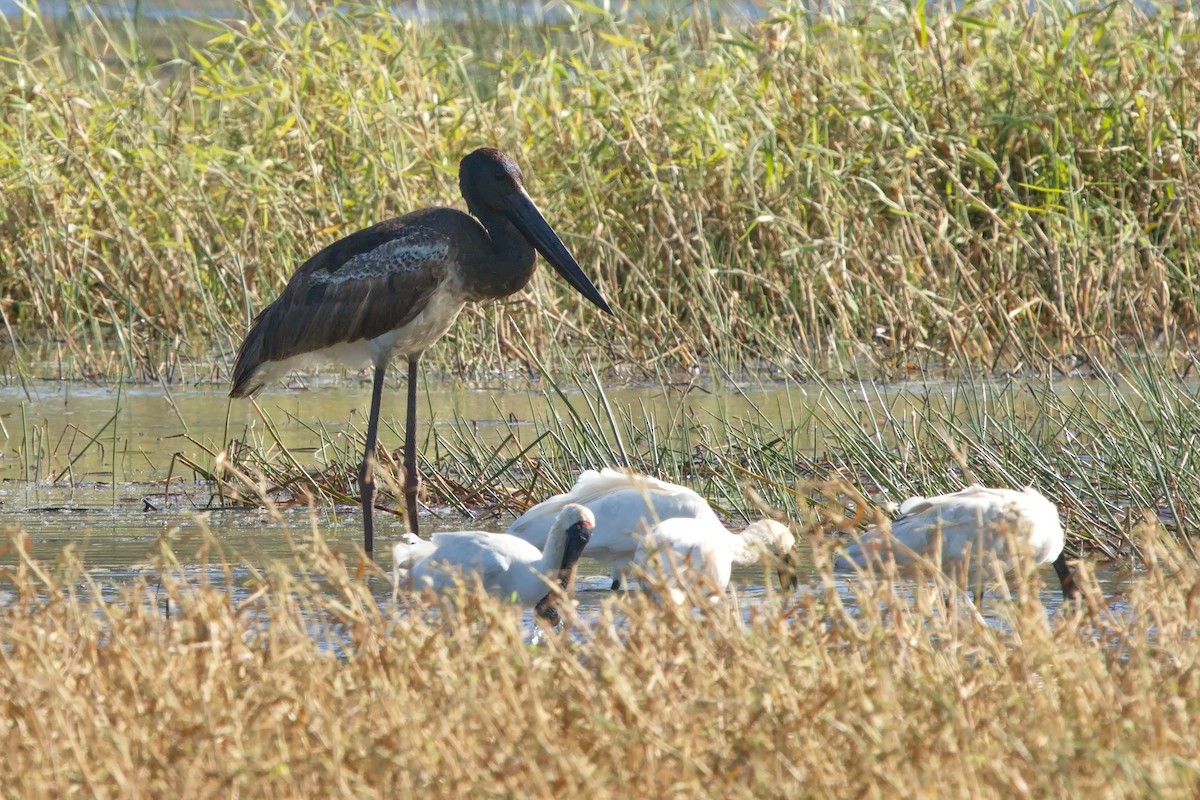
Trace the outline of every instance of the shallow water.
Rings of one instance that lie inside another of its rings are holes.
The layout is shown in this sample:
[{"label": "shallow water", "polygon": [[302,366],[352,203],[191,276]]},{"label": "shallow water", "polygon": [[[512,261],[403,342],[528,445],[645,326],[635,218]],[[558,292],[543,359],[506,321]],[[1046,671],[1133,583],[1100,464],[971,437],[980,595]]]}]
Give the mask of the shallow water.
[{"label": "shallow water", "polygon": [[[0,384],[0,503],[10,510],[72,505],[122,507],[150,502],[168,475],[190,479],[190,470],[178,464],[172,469],[172,455],[182,453],[206,468],[232,438],[287,449],[305,466],[322,466],[331,455],[330,445],[360,448],[371,387],[365,372],[355,381],[311,379],[265,393],[256,400],[278,435],[278,444],[248,400],[228,400],[225,384],[164,388],[158,385],[92,386],[51,381]],[[816,406],[833,394],[869,427],[886,405],[888,415],[901,419],[916,408],[925,413],[954,409],[1004,394],[1017,413],[1032,417],[1039,406],[1032,395],[1000,380],[972,383],[968,390],[953,381],[866,383],[832,387],[791,383],[643,386],[604,389],[612,414],[640,423],[650,419],[669,432],[683,420],[698,425],[744,420],[764,421],[794,437],[797,450],[817,450],[823,442]],[[569,427],[573,422],[548,386],[541,381],[499,380],[490,385],[423,385],[418,400],[419,431],[426,456],[435,459],[440,442],[431,438],[430,419],[435,433],[452,443],[459,427],[482,443],[497,443],[511,433],[532,432],[553,416]],[[393,377],[384,393],[379,440],[384,447],[398,448],[403,435],[404,382]],[[564,388],[564,394],[604,436],[612,432],[596,393]],[[1061,380],[1041,386],[1064,396],[1079,391],[1085,398],[1095,388],[1081,380]],[[208,507],[210,497],[193,490],[166,500],[166,506]]]},{"label": "shallow water", "polygon": [[[28,384],[29,397],[21,385],[0,386],[0,484],[18,508],[72,503],[72,492],[63,488],[71,482],[90,491],[102,483],[119,504],[130,503],[140,483],[165,480],[174,452],[184,453],[210,467],[204,448],[218,452],[230,438],[243,438],[249,429],[269,445],[274,443],[249,401],[228,399],[223,385],[165,391],[160,386],[96,387],[48,382]],[[359,447],[369,405],[370,383],[362,377],[355,383],[329,380],[295,384],[292,389],[267,392],[256,401],[279,433],[279,442],[306,463],[321,464],[321,444],[354,436]],[[449,435],[456,423],[465,424],[484,441],[498,441],[512,430],[532,429],[533,423],[555,412],[539,382],[497,381],[493,386],[435,386],[419,395],[420,436],[427,441],[431,416],[438,431]],[[768,414],[786,424],[803,426],[809,390],[802,387],[769,386],[719,392],[655,387],[605,390],[613,412],[639,418],[649,415],[669,420],[679,414],[680,403],[693,418],[720,414],[744,419]],[[387,447],[399,447],[403,429],[404,383],[392,379],[383,398],[380,440]],[[564,392],[582,406],[595,401],[576,390]],[[28,489],[27,498],[18,501],[11,493]],[[113,481],[123,487],[113,492]]]},{"label": "shallow water", "polygon": [[[285,509],[282,525],[263,511],[213,509],[212,489],[171,458],[180,452],[207,469],[215,452],[230,438],[266,437],[263,424],[249,402],[227,400],[220,386],[168,391],[161,387],[101,388],[47,383],[0,388],[0,504],[4,523],[17,523],[31,536],[33,557],[51,562],[70,545],[104,592],[114,592],[121,583],[151,575],[162,537],[167,535],[177,556],[196,552],[202,540],[198,514],[219,544],[227,562],[255,565],[293,557],[293,541],[307,535],[312,523],[307,509]],[[608,401],[618,415],[672,419],[682,412],[692,418],[749,418],[768,414],[777,424],[800,432],[803,447],[816,447],[820,436],[810,411],[821,387],[769,385],[687,393],[661,387],[608,390]],[[300,460],[318,468],[323,462],[322,448],[339,441],[353,453],[369,389],[365,383],[317,382],[300,389],[267,393],[259,402],[283,442]],[[540,386],[499,382],[491,387],[434,387],[421,397],[422,434],[428,447],[430,409],[437,409],[432,428],[443,433],[466,424],[483,442],[526,430],[531,439],[553,407]],[[361,520],[357,507],[340,507],[318,513],[316,524],[332,548],[352,561],[361,545]],[[585,557],[580,567],[576,598],[585,616],[609,594],[607,568]],[[512,520],[508,515],[473,521],[445,508],[422,516],[423,531],[474,529],[503,531]],[[376,512],[379,567],[391,572],[391,544],[405,531],[400,518]],[[762,570],[748,569],[734,574],[738,598],[747,611],[768,594]],[[393,384],[385,400],[381,437],[386,446],[397,447],[401,437],[394,415],[403,412],[403,387]],[[928,394],[931,388],[900,385],[867,389],[900,407]],[[1051,610],[1061,603],[1056,580],[1048,569],[1042,601]],[[1120,592],[1126,578],[1114,571],[1099,575],[1106,591]],[[391,603],[391,584],[373,579],[371,588],[383,606]],[[843,601],[852,606],[851,574],[841,576]],[[957,401],[949,384],[942,400],[949,408]],[[815,580],[816,572],[810,560],[801,583]],[[174,476],[169,494],[162,486],[170,470]],[[984,598],[985,617],[998,598]],[[236,574],[235,588],[245,575]]]},{"label": "shallow water", "polygon": [[[230,583],[235,599],[250,593],[250,565],[257,567],[274,560],[290,561],[310,531],[309,511],[284,512],[285,524],[268,521],[261,512],[219,512],[206,514],[205,524],[218,540],[221,552],[212,551],[206,564],[188,560],[187,554],[196,552],[203,540],[196,520],[160,514],[138,514],[91,509],[70,511],[37,511],[17,515],[32,540],[32,557],[53,562],[69,545],[87,567],[88,575],[105,596],[115,596],[123,583],[154,577],[163,536],[167,537],[175,554],[181,558],[185,569],[197,579],[203,576],[219,586],[227,581],[220,561],[234,564]],[[606,566],[585,557],[580,563],[574,598],[585,620],[610,594],[610,578]],[[323,514],[317,519],[321,533],[332,549],[353,564],[361,545],[361,524],[356,512],[346,509],[336,524]],[[735,570],[732,583],[744,614],[748,616],[754,607],[779,590],[772,577],[769,589],[762,569],[748,568]],[[383,518],[377,526],[378,565],[390,575],[392,565],[391,547],[403,530],[402,524]],[[1051,614],[1061,603],[1061,595],[1052,569],[1044,569],[1041,601]],[[1106,594],[1122,592],[1130,579],[1127,573],[1102,568],[1097,576]],[[429,531],[471,528],[504,530],[507,518],[482,527],[460,518],[427,525]],[[856,578],[853,572],[837,573],[839,594],[844,604],[853,609],[857,599],[850,585]],[[392,587],[388,580],[372,579],[368,582],[377,601],[385,609],[392,605]],[[818,584],[817,568],[803,548],[799,565],[801,586]],[[1004,603],[995,592],[986,593],[981,609],[984,618],[996,623],[995,611]],[[526,625],[535,630],[531,612],[525,611]],[[0,606],[9,596],[0,589]],[[640,591],[635,581],[629,591]]]}]

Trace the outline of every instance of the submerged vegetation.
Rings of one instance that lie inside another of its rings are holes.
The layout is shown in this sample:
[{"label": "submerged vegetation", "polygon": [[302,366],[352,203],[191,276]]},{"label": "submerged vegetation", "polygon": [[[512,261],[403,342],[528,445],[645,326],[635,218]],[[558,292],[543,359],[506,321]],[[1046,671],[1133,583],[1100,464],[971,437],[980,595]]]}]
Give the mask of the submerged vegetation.
[{"label": "submerged vegetation", "polygon": [[[856,496],[827,497],[813,485],[833,478],[854,487],[876,505],[954,490],[973,482],[1002,487],[1035,486],[1059,506],[1073,554],[1125,560],[1136,557],[1141,545],[1131,531],[1148,512],[1191,548],[1200,518],[1200,461],[1196,457],[1200,404],[1193,385],[1159,361],[1125,357],[1118,373],[1071,381],[985,380],[975,376],[903,386],[819,379],[796,385],[737,386],[710,393],[703,383],[626,389],[601,387],[593,375],[561,374],[493,397],[475,390],[471,405],[459,408],[456,392],[434,387],[426,397],[438,409],[430,427],[419,429],[418,450],[424,483],[423,512],[446,518],[442,524],[503,529],[524,509],[571,486],[580,469],[623,465],[695,488],[727,519],[760,517],[762,504],[796,522],[861,502]],[[167,406],[148,397],[113,409],[102,396],[69,400],[73,418],[58,418],[49,399],[16,416],[0,417],[8,438],[0,465],[0,489],[9,486],[9,509],[44,505],[74,488],[111,479],[134,508],[161,513],[170,521],[189,510],[315,505],[339,517],[357,503],[364,386],[268,396],[256,407],[234,407],[245,422],[229,423],[225,408],[211,404],[206,390],[174,393],[174,414],[147,431],[146,415],[163,413]],[[380,488],[377,509],[403,508],[399,449],[403,427],[392,418],[403,405],[393,397],[386,406],[377,457]],[[25,502],[11,491],[25,485]]]},{"label": "submerged vegetation", "polygon": [[694,610],[652,605],[640,592],[613,595],[592,619],[570,619],[570,636],[550,634],[542,646],[528,646],[518,613],[483,596],[459,600],[460,613],[423,612],[376,601],[366,583],[315,539],[297,549],[296,563],[263,570],[208,560],[216,542],[201,539],[187,569],[165,549],[151,578],[114,591],[95,584],[68,554],[57,566],[6,555],[3,579],[14,595],[0,609],[0,781],[12,796],[398,796],[609,796],[836,797],[870,795],[981,797],[1190,796],[1200,776],[1199,576],[1195,562],[1147,531],[1144,570],[1123,599],[1105,601],[1085,574],[1084,601],[1050,617],[1019,574],[1001,626],[988,626],[960,607],[943,610],[936,591],[899,595],[890,582],[855,584],[857,610],[848,609],[827,572],[807,591],[762,603],[745,620],[729,602]]},{"label": "submerged vegetation", "polygon": [[757,20],[727,21],[717,13],[609,14],[583,2],[564,4],[554,22],[513,24],[472,16],[413,21],[383,6],[247,4],[229,21],[105,17],[96,6],[71,1],[66,19],[49,19],[36,6],[0,24],[0,154],[0,310],[17,356],[50,337],[76,373],[156,379],[183,357],[227,359],[252,314],[270,300],[302,259],[341,234],[418,206],[458,202],[454,173],[459,156],[486,142],[517,152],[543,209],[619,310],[617,325],[599,324],[553,281],[538,277],[525,300],[469,310],[429,359],[462,375],[525,365],[518,330],[552,367],[586,348],[611,365],[675,368],[713,361],[732,369],[766,362],[788,370],[847,352],[900,374],[913,362],[1065,370],[1106,357],[1122,337],[1163,349],[1187,343],[1196,330],[1197,167],[1197,17],[1171,3],[1147,15],[1135,4],[1114,3],[1073,13],[1066,3],[974,4],[925,16],[926,4],[871,3],[809,15],[800,4],[764,5]]},{"label": "submerged vegetation", "polygon": [[[1073,550],[1110,559],[1135,555],[1140,545],[1130,533],[1148,511],[1191,546],[1200,518],[1200,476],[1194,454],[1200,407],[1195,390],[1161,363],[1124,356],[1119,377],[1102,371],[1094,379],[1063,384],[970,378],[897,388],[871,383],[825,381],[814,375],[802,386],[746,389],[712,403],[697,385],[640,391],[633,400],[606,393],[591,376],[550,383],[522,412],[505,411],[521,404],[497,404],[493,421],[481,426],[477,419],[444,419],[428,430],[420,446],[425,499],[432,509],[453,509],[506,526],[515,513],[570,486],[580,469],[617,464],[694,487],[725,515],[756,519],[763,504],[801,523],[815,513],[863,508],[862,495],[827,496],[818,485],[835,478],[878,503],[953,490],[973,482],[1006,487],[1036,486],[1059,506]],[[349,503],[355,496],[361,431],[345,433],[310,428],[289,447],[276,422],[264,413],[263,423],[248,427],[224,453],[198,451],[193,459],[219,468],[199,470],[194,502],[205,505],[218,485],[223,503]],[[400,510],[399,454],[381,448],[381,503]],[[384,441],[400,442],[394,424]]]}]

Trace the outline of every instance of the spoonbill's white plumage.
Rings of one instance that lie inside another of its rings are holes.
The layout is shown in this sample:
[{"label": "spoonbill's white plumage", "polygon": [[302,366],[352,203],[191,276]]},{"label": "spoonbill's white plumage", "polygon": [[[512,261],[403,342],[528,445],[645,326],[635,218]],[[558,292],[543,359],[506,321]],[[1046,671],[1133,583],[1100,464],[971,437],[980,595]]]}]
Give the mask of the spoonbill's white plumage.
[{"label": "spoonbill's white plumage", "polygon": [[[570,503],[578,503],[591,509],[598,520],[586,553],[589,558],[610,566],[613,576],[613,589],[619,588],[621,580],[627,576],[637,554],[639,542],[657,525],[668,520],[688,521],[690,534],[714,542],[736,542],[738,536],[728,531],[704,498],[690,489],[645,475],[606,468],[582,472],[569,492],[554,496],[528,510],[511,525],[507,532],[537,546],[542,546],[558,510]],[[739,556],[750,560],[731,563],[756,563],[757,557],[738,550]],[[750,526],[747,531],[761,529],[765,520]],[[728,582],[728,569],[726,575],[722,587]]]},{"label": "spoonbill's white plumage", "polygon": [[731,532],[717,521],[677,517],[664,520],[651,528],[639,543],[633,562],[650,575],[660,578],[669,588],[673,600],[680,604],[687,597],[682,587],[687,583],[709,591],[724,591],[729,582],[733,566],[748,566],[771,561],[775,563],[780,584],[787,590],[795,583],[788,557],[795,544],[794,537],[785,525],[770,519],[763,519],[749,525],[740,534]]},{"label": "spoonbill's white plumage", "polygon": [[1032,487],[1020,491],[984,487],[977,484],[956,492],[932,497],[912,497],[902,503],[899,517],[890,523],[890,530],[873,526],[846,548],[836,564],[840,569],[863,568],[874,562],[892,559],[901,571],[912,571],[919,563],[940,564],[944,572],[966,580],[968,586],[976,586],[989,574],[985,571],[994,558],[1010,570],[1018,557],[1010,548],[1010,543],[1025,551],[1039,564],[1054,564],[1065,599],[1077,592],[1064,553],[1064,534],[1056,506]]},{"label": "spoonbill's white plumage", "polygon": [[432,554],[437,548],[433,541],[420,538],[418,534],[410,533],[402,534],[400,543],[396,544],[393,549],[394,559],[394,573],[397,578],[407,576],[411,567],[421,560]]},{"label": "spoonbill's white plumage", "polygon": [[407,580],[415,587],[442,591],[454,586],[456,581],[477,579],[486,591],[497,598],[527,607],[538,606],[539,613],[545,616],[543,602],[551,592],[549,585],[557,579],[566,590],[570,574],[588,542],[595,524],[595,518],[591,511],[581,505],[571,504],[563,507],[557,515],[542,550],[509,534],[469,531],[436,533],[427,541],[407,533],[394,548],[394,577],[398,585]]}]

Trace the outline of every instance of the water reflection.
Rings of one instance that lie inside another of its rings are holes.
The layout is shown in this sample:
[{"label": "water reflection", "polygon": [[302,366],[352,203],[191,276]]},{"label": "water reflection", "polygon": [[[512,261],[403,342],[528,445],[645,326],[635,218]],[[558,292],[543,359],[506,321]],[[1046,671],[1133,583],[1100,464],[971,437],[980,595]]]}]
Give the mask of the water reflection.
[{"label": "water reflection", "polygon": [[[278,451],[284,447],[306,467],[319,468],[335,457],[357,459],[369,403],[369,383],[350,385],[340,380],[315,380],[303,388],[269,391],[257,401],[274,431],[269,433],[251,402],[227,400],[224,386],[165,391],[157,386],[105,388],[53,383],[34,388],[30,398],[19,385],[0,386],[0,422],[0,501],[7,509],[91,505],[102,498],[108,507],[140,506],[154,491],[143,484],[158,482],[158,493],[167,474],[190,481],[193,472],[172,458],[178,453],[209,469],[213,457],[235,439]],[[759,422],[789,434],[797,451],[820,449],[824,436],[820,421],[822,402],[860,406],[868,425],[883,408],[899,420],[911,413],[952,415],[1001,397],[1013,415],[1034,417],[1039,411],[1037,396],[1010,382],[976,382],[963,386],[949,381],[912,384],[825,387],[780,383],[700,388],[649,386],[606,389],[609,406],[617,418],[675,433],[685,424],[718,426],[725,420]],[[506,382],[491,386],[433,386],[421,391],[418,437],[429,445],[425,454],[432,459],[464,434],[480,445],[497,444],[511,434],[530,439],[562,417],[563,408],[554,393],[540,382]],[[390,382],[383,399],[380,436],[382,447],[399,448],[403,429],[403,382]],[[1091,398],[1092,386],[1084,381],[1060,380],[1037,388],[1066,397]],[[200,490],[166,497],[166,506],[206,506],[210,498]],[[564,392],[585,414],[595,400],[577,389]],[[585,419],[606,435],[609,421]]]},{"label": "water reflection", "polygon": [[[368,383],[316,382],[303,389],[269,391],[257,401],[279,436],[277,444],[250,402],[227,400],[224,387],[166,393],[156,385],[119,389],[58,385],[44,387],[30,400],[18,386],[0,387],[0,405],[7,409],[0,453],[0,501],[15,490],[16,482],[31,481],[29,498],[17,507],[71,502],[71,495],[49,484],[70,484],[90,488],[163,480],[172,468],[172,457],[179,451],[207,468],[212,462],[206,451],[220,452],[230,439],[262,440],[267,446],[285,447],[306,464],[321,465],[327,443],[361,438],[369,403]],[[530,429],[553,413],[542,384],[509,383],[493,386],[436,386],[420,394],[419,435],[424,441],[431,427],[450,437],[455,426],[466,423],[481,441],[498,442],[512,430]],[[661,419],[666,423],[684,413],[696,417],[724,415],[739,418],[770,417],[805,430],[806,388],[769,384],[751,389],[715,392],[639,387],[608,390],[608,399],[616,414]],[[390,382],[382,405],[380,438],[385,447],[398,447],[402,439],[404,405],[403,382]],[[583,404],[579,391],[567,391],[568,398]],[[176,464],[174,475],[190,476],[190,471]]]}]

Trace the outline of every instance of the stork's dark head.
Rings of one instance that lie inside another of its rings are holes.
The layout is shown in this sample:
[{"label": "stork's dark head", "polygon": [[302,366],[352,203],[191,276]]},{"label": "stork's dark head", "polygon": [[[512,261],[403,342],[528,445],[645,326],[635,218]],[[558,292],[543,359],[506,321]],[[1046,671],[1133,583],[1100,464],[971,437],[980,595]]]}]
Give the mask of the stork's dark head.
[{"label": "stork's dark head", "polygon": [[475,201],[499,211],[504,210],[504,198],[514,193],[525,191],[523,176],[519,167],[513,159],[498,149],[485,147],[476,150],[464,157],[460,163],[459,173],[460,191],[469,204]]},{"label": "stork's dark head", "polygon": [[511,157],[494,148],[479,148],[462,159],[459,173],[460,189],[470,211],[481,219],[491,214],[501,214],[527,240],[570,285],[596,306],[607,313],[613,313],[601,294],[582,271],[578,264],[538,209],[526,191],[521,170]]}]

